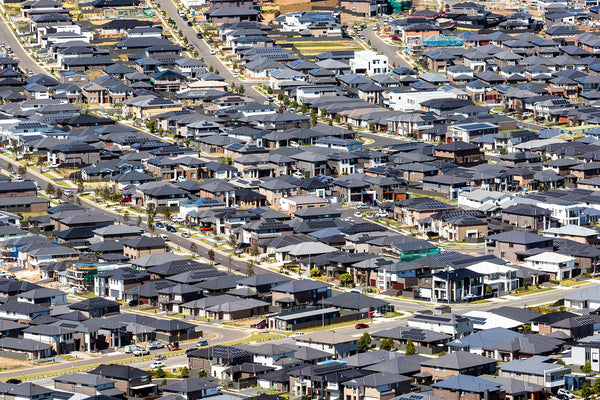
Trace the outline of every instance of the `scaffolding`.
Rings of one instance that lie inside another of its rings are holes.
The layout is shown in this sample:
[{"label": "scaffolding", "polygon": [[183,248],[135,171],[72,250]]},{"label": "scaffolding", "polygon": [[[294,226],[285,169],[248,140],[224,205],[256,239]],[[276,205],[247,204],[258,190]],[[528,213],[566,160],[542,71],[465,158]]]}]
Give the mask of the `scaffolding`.
[{"label": "scaffolding", "polygon": [[394,14],[398,14],[408,10],[412,10],[412,0],[390,0],[389,4],[392,9],[392,13]]},{"label": "scaffolding", "polygon": [[437,35],[438,36],[433,36],[423,39],[423,47],[427,48],[432,47],[454,47],[461,46],[465,43],[463,40],[457,37],[453,36]]}]

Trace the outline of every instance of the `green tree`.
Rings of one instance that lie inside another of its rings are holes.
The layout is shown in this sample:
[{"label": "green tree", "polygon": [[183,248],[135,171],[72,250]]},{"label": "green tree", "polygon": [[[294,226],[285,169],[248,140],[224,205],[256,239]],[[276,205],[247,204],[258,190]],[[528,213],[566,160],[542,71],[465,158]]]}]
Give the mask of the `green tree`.
[{"label": "green tree", "polygon": [[313,126],[316,126],[318,122],[318,118],[316,114],[311,117],[311,121]]},{"label": "green tree", "polygon": [[406,344],[405,355],[412,355],[416,354],[416,349],[414,343],[411,341],[413,340],[409,338]]},{"label": "green tree", "polygon": [[334,118],[335,122],[339,124],[341,121],[341,116],[338,114],[336,114]]},{"label": "green tree", "polygon": [[180,377],[185,379],[189,377],[189,371],[188,367],[184,366],[181,370]]},{"label": "green tree", "polygon": [[240,94],[244,94],[245,92],[245,87],[242,85],[244,84],[240,84],[238,88],[238,93]]},{"label": "green tree", "polygon": [[272,87],[268,86],[267,89],[267,93],[270,95],[272,95],[274,91]]},{"label": "green tree", "polygon": [[280,94],[278,94],[277,98],[279,101],[283,101],[284,100],[284,96],[281,92]]},{"label": "green tree", "polygon": [[328,113],[326,109],[324,108],[322,109],[321,110],[321,116],[323,119],[327,118]]},{"label": "green tree", "polygon": [[163,367],[159,367],[155,372],[154,374],[156,378],[165,378],[166,376],[166,372],[161,368]]},{"label": "green tree", "polygon": [[148,214],[147,217],[147,221],[146,221],[148,229],[151,232],[149,233],[153,233],[154,232],[156,227],[155,227],[152,215],[150,214]]},{"label": "green tree", "polygon": [[51,196],[55,194],[55,188],[52,184],[48,184],[46,188],[46,192],[48,196]]},{"label": "green tree", "polygon": [[486,287],[486,291],[487,293],[491,293],[493,289],[491,285],[488,284]]},{"label": "green tree", "polygon": [[190,252],[193,254],[191,255],[196,255],[198,251],[197,245],[195,243],[191,243],[190,248]]},{"label": "green tree", "polygon": [[370,122],[368,126],[368,128],[370,132],[374,132],[376,131],[376,127],[374,123],[372,122]]},{"label": "green tree", "polygon": [[150,121],[146,123],[146,127],[149,131],[151,133],[155,133],[156,129],[156,121]]},{"label": "green tree", "polygon": [[250,255],[255,258],[255,261],[257,261],[258,257],[260,254],[260,249],[257,244],[256,244],[252,246],[249,251]]},{"label": "green tree", "polygon": [[394,350],[394,342],[392,338],[385,338],[381,340],[380,345],[380,349],[383,350],[391,351]]},{"label": "green tree", "polygon": [[139,214],[136,221],[136,226],[139,227],[140,227],[140,226],[142,222],[142,218]]},{"label": "green tree", "polygon": [[583,383],[581,390],[581,396],[585,399],[587,399],[593,394],[589,384],[587,381]]},{"label": "green tree", "polygon": [[169,220],[171,215],[171,212],[168,206],[165,205],[162,210],[162,214],[163,214],[166,220]]},{"label": "green tree", "polygon": [[246,276],[251,276],[255,275],[254,265],[251,261],[247,261],[246,264]]},{"label": "green tree", "polygon": [[18,167],[18,174],[22,176],[23,178],[27,171],[27,168],[26,167],[21,165],[21,166]]},{"label": "green tree", "polygon": [[203,369],[201,369],[198,373],[198,377],[200,378],[207,377],[207,372]]},{"label": "green tree", "polygon": [[61,188],[59,187],[57,187],[55,191],[56,197],[60,199],[61,197],[62,199],[63,193],[63,192]]},{"label": "green tree", "polygon": [[228,243],[230,247],[234,248],[236,247],[238,242],[235,234],[231,233],[228,239]]},{"label": "green tree", "polygon": [[214,264],[215,258],[215,253],[213,249],[211,248],[210,248],[207,253],[207,256],[212,266]]},{"label": "green tree", "polygon": [[362,353],[368,351],[369,348],[372,342],[372,338],[368,332],[366,332],[359,338],[358,343],[358,351]]},{"label": "green tree", "polygon": [[123,220],[126,224],[128,222],[130,218],[129,211],[127,210],[126,209],[123,215]]},{"label": "green tree", "polygon": [[153,219],[156,213],[156,205],[153,203],[151,202],[147,204],[146,209],[146,214],[152,218]]},{"label": "green tree", "polygon": [[596,378],[592,387],[592,391],[597,395],[600,394],[600,378]]},{"label": "green tree", "polygon": [[165,378],[164,378],[161,383],[161,386],[166,386],[168,383],[167,379]]},{"label": "green tree", "polygon": [[313,268],[315,269],[311,269],[310,272],[311,277],[319,277],[321,275],[321,271],[319,269]]},{"label": "green tree", "polygon": [[591,363],[588,359],[588,361],[586,361],[584,365],[581,369],[582,373],[584,373],[587,375],[591,374],[592,370]]},{"label": "green tree", "polygon": [[342,285],[346,286],[353,281],[353,277],[352,275],[348,273],[344,273],[339,276],[340,281],[342,284]]}]

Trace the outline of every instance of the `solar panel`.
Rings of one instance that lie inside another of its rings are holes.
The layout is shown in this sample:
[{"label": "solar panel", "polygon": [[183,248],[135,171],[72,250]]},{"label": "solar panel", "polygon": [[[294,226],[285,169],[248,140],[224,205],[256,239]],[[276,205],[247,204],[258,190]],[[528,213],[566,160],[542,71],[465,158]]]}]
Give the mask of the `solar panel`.
[{"label": "solar panel", "polygon": [[468,318],[474,322],[474,323],[479,325],[483,325],[486,323],[487,319],[488,318],[480,317],[473,317],[469,316]]}]

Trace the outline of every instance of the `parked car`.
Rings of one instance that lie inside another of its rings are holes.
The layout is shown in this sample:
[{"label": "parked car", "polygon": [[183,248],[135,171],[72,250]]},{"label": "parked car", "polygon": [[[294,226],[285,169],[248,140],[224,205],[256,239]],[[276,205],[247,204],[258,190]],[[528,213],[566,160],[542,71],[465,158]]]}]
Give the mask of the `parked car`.
[{"label": "parked car", "polygon": [[200,32],[197,33],[197,38],[202,39],[203,37],[202,33]]},{"label": "parked car", "polygon": [[156,354],[155,357],[156,360],[166,360],[167,358],[165,354],[159,353],[161,354]]},{"label": "parked car", "polygon": [[177,232],[177,229],[173,226],[169,225],[166,227],[167,231],[172,232]]},{"label": "parked car", "polygon": [[370,209],[370,206],[366,204],[361,204],[356,207],[358,209]]},{"label": "parked car", "polygon": [[137,345],[129,345],[124,348],[124,352],[127,353],[132,353],[137,350],[140,349]]},{"label": "parked car", "polygon": [[128,303],[129,306],[132,307],[140,305],[140,301],[138,300],[130,300]]},{"label": "parked car", "polygon": [[132,352],[134,356],[138,357],[139,356],[149,355],[150,353],[150,351],[146,349],[137,347],[137,349]]},{"label": "parked car", "polygon": [[59,166],[59,164],[57,163],[53,163],[48,166],[50,168],[58,168]]},{"label": "parked car", "polygon": [[164,348],[165,344],[159,341],[153,341],[149,343],[148,348],[150,350]]},{"label": "parked car", "polygon": [[191,27],[193,26],[193,23],[190,21],[189,22],[188,20],[187,25]]},{"label": "parked car", "polygon": [[202,226],[204,227],[200,227],[200,231],[212,231],[213,229],[213,227],[211,226]]},{"label": "parked car", "polygon": [[169,239],[167,235],[165,234],[160,234],[159,237],[161,237],[163,240],[168,241]]},{"label": "parked car", "polygon": [[215,55],[216,53],[214,49],[210,49],[209,52],[210,55]]},{"label": "parked car", "polygon": [[201,340],[197,342],[196,342],[195,346],[197,347],[201,347],[208,346],[208,340]]},{"label": "parked car", "polygon": [[267,327],[267,326],[266,322],[260,322],[260,323],[256,325],[256,329],[266,329]]},{"label": "parked car", "polygon": [[183,232],[182,231],[181,236],[185,238],[189,238],[192,236],[187,232]]},{"label": "parked car", "polygon": [[354,216],[360,218],[362,217],[362,213],[357,211],[358,212],[354,212]]},{"label": "parked car", "polygon": [[355,325],[355,329],[364,329],[369,328],[369,325],[365,323],[360,323]]},{"label": "parked car", "polygon": [[6,381],[6,383],[11,384],[20,384],[23,382],[19,379],[15,378],[11,378]]},{"label": "parked car", "polygon": [[303,332],[297,332],[291,335],[292,338],[297,338],[305,335],[305,333]]},{"label": "parked car", "polygon": [[161,222],[156,222],[156,227],[160,228],[164,228],[164,224]]},{"label": "parked car", "polygon": [[383,218],[388,217],[388,213],[385,211],[379,211],[376,215],[377,218]]},{"label": "parked car", "polygon": [[165,367],[167,365],[162,361],[154,361],[154,362],[150,364],[150,369],[156,369]]},{"label": "parked car", "polygon": [[119,201],[119,203],[126,203],[131,202],[131,197],[127,196],[129,197],[122,197]]}]

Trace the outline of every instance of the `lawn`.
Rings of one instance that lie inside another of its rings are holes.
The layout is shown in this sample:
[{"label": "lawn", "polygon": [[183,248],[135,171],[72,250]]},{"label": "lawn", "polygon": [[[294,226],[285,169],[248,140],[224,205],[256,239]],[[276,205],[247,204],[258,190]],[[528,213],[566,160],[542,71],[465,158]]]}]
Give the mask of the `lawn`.
[{"label": "lawn", "polygon": [[282,334],[278,334],[267,332],[261,332],[259,333],[254,333],[249,337],[242,339],[226,343],[222,343],[222,345],[232,345],[246,343],[253,343],[258,341],[278,338],[279,339],[283,338]]},{"label": "lawn", "polygon": [[322,53],[327,51],[334,50],[364,50],[356,42],[352,41],[344,40],[346,41],[324,41],[306,42],[302,42],[294,43],[294,46],[304,55],[314,55]]}]

